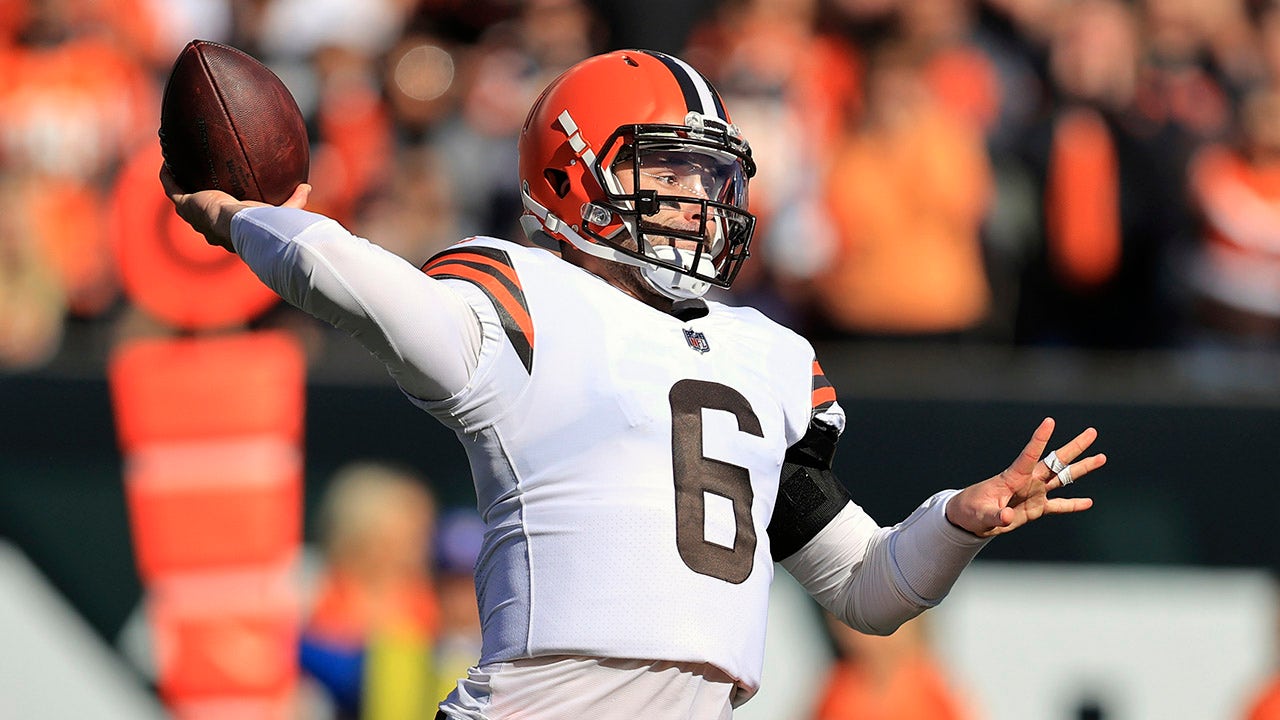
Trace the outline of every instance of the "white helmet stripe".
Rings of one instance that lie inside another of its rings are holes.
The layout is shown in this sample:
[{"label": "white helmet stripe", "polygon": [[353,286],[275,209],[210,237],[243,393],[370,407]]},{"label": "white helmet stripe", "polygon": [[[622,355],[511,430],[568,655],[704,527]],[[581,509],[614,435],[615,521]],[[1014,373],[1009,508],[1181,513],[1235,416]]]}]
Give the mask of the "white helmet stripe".
[{"label": "white helmet stripe", "polygon": [[571,147],[589,166],[595,162],[595,152],[589,147],[586,141],[582,136],[579,128],[566,108],[557,118],[567,136]]},{"label": "white helmet stripe", "polygon": [[676,64],[685,71],[692,82],[702,104],[700,111],[703,115],[723,118],[723,111],[717,113],[717,99],[714,91],[706,79],[683,60],[672,57]]}]

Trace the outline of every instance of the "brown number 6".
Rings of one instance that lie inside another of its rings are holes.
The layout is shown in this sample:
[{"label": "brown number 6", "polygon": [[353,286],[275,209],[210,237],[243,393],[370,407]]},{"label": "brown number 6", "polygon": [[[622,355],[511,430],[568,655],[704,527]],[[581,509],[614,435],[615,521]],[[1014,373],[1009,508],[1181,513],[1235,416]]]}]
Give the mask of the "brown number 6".
[{"label": "brown number 6", "polygon": [[[754,495],[749,472],[746,468],[704,456],[702,410],[709,409],[729,412],[736,418],[739,430],[763,438],[759,420],[745,397],[727,385],[697,380],[681,380],[670,389],[669,400],[672,416],[672,449],[676,505],[675,510],[677,547],[682,560],[695,572],[736,584],[743,582],[751,574],[757,541],[751,510]],[[706,505],[704,493],[709,492],[732,501],[736,530],[733,548],[706,541],[704,535]]]}]

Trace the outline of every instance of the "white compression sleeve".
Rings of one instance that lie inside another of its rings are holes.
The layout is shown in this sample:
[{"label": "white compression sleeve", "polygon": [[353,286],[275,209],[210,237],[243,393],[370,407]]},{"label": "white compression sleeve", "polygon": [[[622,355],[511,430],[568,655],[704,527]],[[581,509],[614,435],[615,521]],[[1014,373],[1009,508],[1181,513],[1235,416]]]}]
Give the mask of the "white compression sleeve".
[{"label": "white compression sleeve", "polygon": [[428,401],[448,398],[464,387],[478,363],[482,333],[475,311],[445,284],[430,277],[399,256],[350,233],[333,219],[292,208],[260,207],[237,212],[232,221],[232,241],[237,253],[264,283],[291,304],[349,333],[385,364],[393,377],[407,393]]},{"label": "white compression sleeve", "polygon": [[897,526],[882,528],[859,506],[851,502],[802,549],[780,562],[825,609],[847,624],[864,633],[886,635],[911,618],[941,602],[963,570],[987,542],[949,523],[945,516],[946,503],[959,491],[949,490],[934,495]]}]

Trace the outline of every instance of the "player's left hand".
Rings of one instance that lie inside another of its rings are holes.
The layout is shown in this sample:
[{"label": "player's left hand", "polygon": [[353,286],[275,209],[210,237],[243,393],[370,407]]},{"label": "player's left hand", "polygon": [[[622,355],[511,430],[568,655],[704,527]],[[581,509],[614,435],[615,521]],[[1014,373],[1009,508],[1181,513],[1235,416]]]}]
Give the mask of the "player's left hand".
[{"label": "player's left hand", "polygon": [[[1096,454],[1077,460],[1097,438],[1096,430],[1089,427],[1049,456],[1042,456],[1055,427],[1053,418],[1046,418],[1038,427],[1021,453],[1006,470],[995,476],[966,488],[952,498],[947,505],[946,516],[952,523],[980,537],[990,537],[1012,531],[1043,516],[1079,512],[1089,509],[1094,502],[1089,498],[1049,498],[1050,492],[1077,480],[1104,465],[1107,459],[1104,454]],[[1055,457],[1066,468],[1058,473],[1049,467]]]}]

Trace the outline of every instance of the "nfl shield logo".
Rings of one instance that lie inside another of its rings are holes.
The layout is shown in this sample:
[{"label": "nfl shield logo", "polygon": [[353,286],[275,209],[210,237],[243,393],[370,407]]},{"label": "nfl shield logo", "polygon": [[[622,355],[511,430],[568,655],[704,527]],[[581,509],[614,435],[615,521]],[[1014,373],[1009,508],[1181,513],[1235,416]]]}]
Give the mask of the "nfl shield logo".
[{"label": "nfl shield logo", "polygon": [[689,329],[684,329],[683,332],[689,346],[700,353],[707,353],[710,349],[708,341],[703,333]]}]

